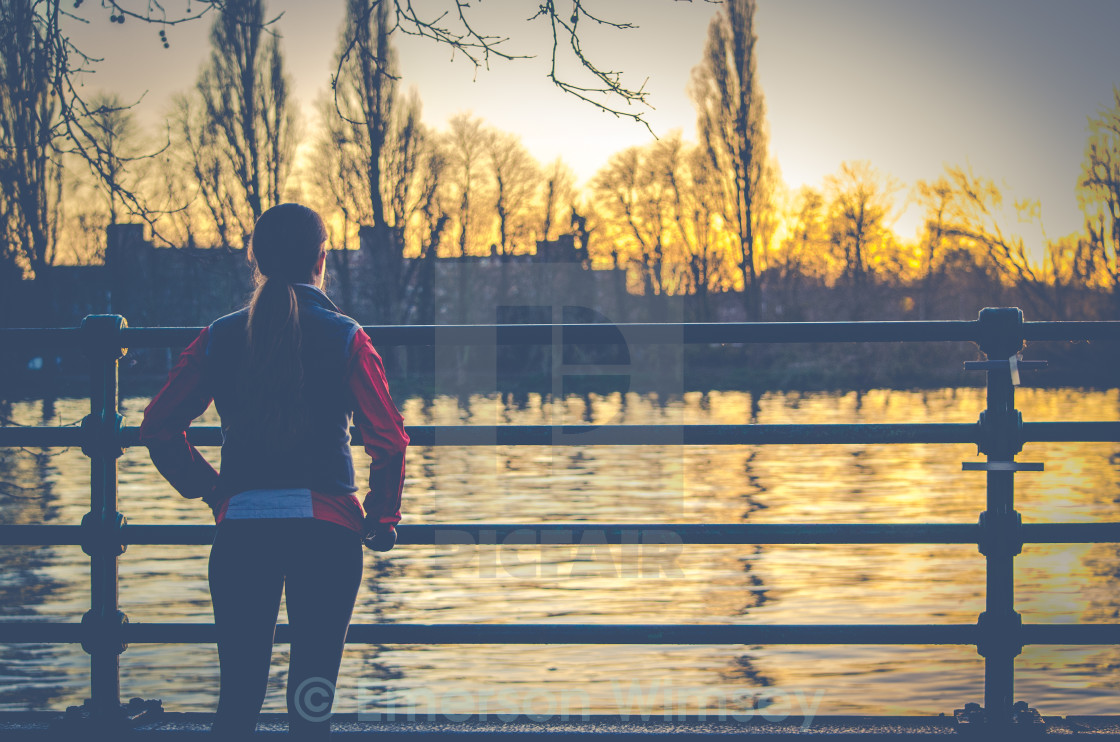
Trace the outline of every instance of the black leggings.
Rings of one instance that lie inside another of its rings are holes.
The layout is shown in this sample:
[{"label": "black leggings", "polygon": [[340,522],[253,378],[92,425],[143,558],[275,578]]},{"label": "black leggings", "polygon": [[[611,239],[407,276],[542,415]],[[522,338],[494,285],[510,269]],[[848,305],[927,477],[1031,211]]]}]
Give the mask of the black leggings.
[{"label": "black leggings", "polygon": [[286,592],[290,637],[290,656],[287,687],[289,733],[301,740],[327,739],[330,732],[329,720],[345,637],[362,575],[363,557],[359,533],[320,519],[270,519],[225,520],[218,526],[209,561],[209,582],[218,637],[221,682],[219,703],[211,733],[224,739],[241,740],[253,733],[266,692],[273,641],[282,592]]}]

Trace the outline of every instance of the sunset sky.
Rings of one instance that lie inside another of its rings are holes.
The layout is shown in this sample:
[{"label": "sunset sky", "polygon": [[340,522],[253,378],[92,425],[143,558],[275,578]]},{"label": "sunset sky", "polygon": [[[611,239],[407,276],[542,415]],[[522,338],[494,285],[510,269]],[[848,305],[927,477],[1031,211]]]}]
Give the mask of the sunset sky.
[{"label": "sunset sky", "polygon": [[[1119,4],[1111,0],[760,0],[756,19],[760,80],[766,99],[773,152],[787,186],[818,185],[844,161],[865,159],[902,183],[899,207],[915,180],[937,178],[945,165],[970,165],[975,173],[1005,183],[1010,197],[1040,199],[1046,232],[1053,238],[1081,228],[1074,189],[1084,151],[1088,117],[1112,102],[1113,87],[1120,83]],[[543,163],[561,155],[583,180],[591,177],[614,151],[651,140],[644,126],[608,115],[553,88],[546,78],[549,42],[544,24],[526,21],[537,5],[532,2],[477,0],[471,6],[482,30],[510,37],[506,50],[538,57],[512,62],[497,60],[476,74],[469,62],[430,41],[398,37],[403,84],[419,90],[427,123],[440,129],[454,112],[470,111],[496,127],[520,134],[530,151]],[[586,5],[607,19],[637,23],[638,29],[589,32],[584,48],[602,67],[622,71],[630,86],[646,85],[652,107],[645,115],[658,136],[679,128],[687,139],[695,139],[695,113],[686,91],[690,70],[700,59],[709,20],[720,6],[699,0],[600,0]],[[148,91],[141,108],[143,121],[160,121],[170,95],[190,87],[206,54],[209,19],[169,29],[171,50],[162,49],[155,28],[136,23],[109,24],[96,5],[86,13],[96,20],[76,37],[88,52],[106,57],[85,86],[136,97]],[[284,12],[278,25],[299,101],[309,106],[327,89],[344,3],[271,0],[270,13]],[[919,222],[913,209],[899,218],[895,227],[903,238],[915,235]],[[446,0],[420,0],[417,9],[445,8]],[[184,0],[172,0],[168,8],[185,6]]]}]

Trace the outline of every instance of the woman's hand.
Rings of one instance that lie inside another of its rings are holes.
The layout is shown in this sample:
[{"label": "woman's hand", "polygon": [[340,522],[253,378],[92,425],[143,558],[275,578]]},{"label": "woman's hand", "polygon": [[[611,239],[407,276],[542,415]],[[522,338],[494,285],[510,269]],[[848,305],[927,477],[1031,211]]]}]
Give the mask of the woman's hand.
[{"label": "woman's hand", "polygon": [[216,520],[221,505],[224,500],[220,497],[217,491],[217,486],[215,485],[207,494],[202,496],[202,501],[210,508],[215,519]]},{"label": "woman's hand", "polygon": [[397,539],[396,528],[391,524],[385,524],[367,517],[363,531],[363,543],[365,547],[378,552],[388,552],[395,546]]}]

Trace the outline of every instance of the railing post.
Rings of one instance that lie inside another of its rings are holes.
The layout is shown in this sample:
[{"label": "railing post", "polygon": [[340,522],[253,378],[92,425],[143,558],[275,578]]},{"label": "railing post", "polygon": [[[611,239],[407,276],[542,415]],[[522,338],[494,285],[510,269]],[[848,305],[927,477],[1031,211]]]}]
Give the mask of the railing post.
[{"label": "railing post", "polygon": [[121,422],[118,400],[118,362],[126,351],[121,345],[121,331],[127,324],[120,315],[90,315],[82,321],[83,345],[91,365],[90,414],[83,421],[84,440],[83,451],[91,459],[91,510],[83,519],[83,550],[91,557],[91,608],[83,617],[83,647],[91,656],[91,686],[90,713],[97,726],[116,726],[123,717],[120,699],[119,655],[124,649],[122,627],[126,619],[119,609],[118,578],[118,557],[124,551],[119,534],[125,519],[117,510],[117,460],[122,454],[119,437]]},{"label": "railing post", "polygon": [[[977,650],[985,659],[985,714],[989,724],[1011,724],[1014,704],[1014,659],[1021,651],[1021,616],[1014,609],[1014,558],[1021,550],[1020,518],[1014,507],[1014,470],[991,467],[986,472],[987,487],[986,510],[980,517],[982,531],[980,549],[986,558],[986,593],[985,610],[979,617],[980,639]],[[989,466],[995,462],[1012,462],[1022,447],[1022,418],[1015,406],[1014,386],[1010,368],[990,368],[987,372],[986,407],[981,416],[981,452],[986,454]],[[980,311],[981,336],[980,347],[989,360],[1008,360],[1023,348],[1023,314],[1018,308],[987,308]]]}]

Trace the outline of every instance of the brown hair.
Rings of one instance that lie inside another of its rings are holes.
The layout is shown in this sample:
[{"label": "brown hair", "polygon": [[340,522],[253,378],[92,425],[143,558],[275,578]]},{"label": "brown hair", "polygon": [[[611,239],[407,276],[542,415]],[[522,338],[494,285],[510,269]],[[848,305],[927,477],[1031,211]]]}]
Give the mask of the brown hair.
[{"label": "brown hair", "polygon": [[327,237],[323,219],[313,210],[297,203],[285,203],[273,207],[264,212],[256,222],[249,246],[249,257],[253,265],[255,289],[249,304],[246,343],[247,362],[241,384],[243,410],[251,428],[268,442],[279,443],[292,440],[307,415],[303,395],[303,371],[300,352],[301,334],[297,296],[292,284],[310,282]]}]

